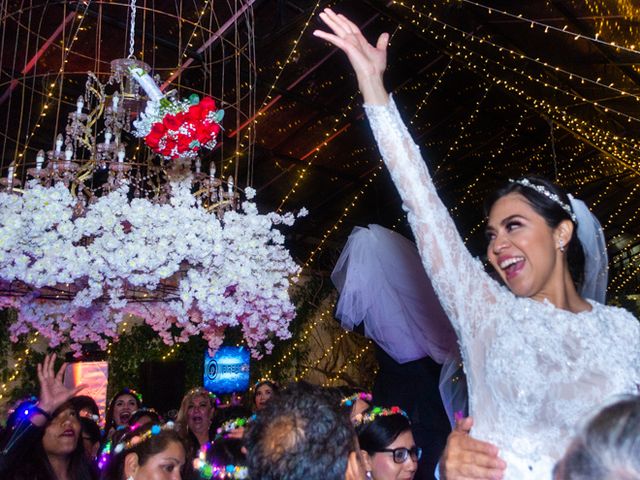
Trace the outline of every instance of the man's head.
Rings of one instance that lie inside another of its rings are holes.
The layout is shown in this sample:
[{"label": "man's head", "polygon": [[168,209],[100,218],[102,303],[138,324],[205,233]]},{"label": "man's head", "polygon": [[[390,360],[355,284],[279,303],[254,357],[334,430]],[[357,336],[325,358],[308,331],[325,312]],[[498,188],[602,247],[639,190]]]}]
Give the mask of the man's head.
[{"label": "man's head", "polygon": [[635,480],[640,478],[640,396],[631,396],[606,407],[598,413],[574,439],[564,456],[557,464],[554,473],[554,480]]},{"label": "man's head", "polygon": [[250,477],[265,480],[343,480],[347,471],[348,460],[356,458],[357,442],[354,431],[347,416],[341,412],[338,403],[332,394],[321,388],[301,382],[292,385],[266,405],[254,421],[250,423],[245,436],[248,453]]}]

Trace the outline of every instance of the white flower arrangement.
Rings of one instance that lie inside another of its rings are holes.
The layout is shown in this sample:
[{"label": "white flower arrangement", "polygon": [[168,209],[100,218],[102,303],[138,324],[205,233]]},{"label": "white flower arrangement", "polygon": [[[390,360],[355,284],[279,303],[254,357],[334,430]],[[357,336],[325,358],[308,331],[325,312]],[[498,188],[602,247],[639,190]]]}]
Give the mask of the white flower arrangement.
[{"label": "white flower arrangement", "polygon": [[[154,329],[167,344],[187,341],[191,335],[202,335],[213,352],[220,346],[227,326],[240,326],[254,358],[270,352],[275,338],[290,338],[288,326],[296,313],[288,295],[290,280],[300,271],[285,247],[283,234],[272,226],[281,223],[291,225],[294,215],[260,214],[252,201],[243,202],[241,211],[227,211],[222,221],[207,211],[191,193],[191,178],[171,182],[172,198],[168,204],[158,204],[145,199],[127,200],[128,184],[88,205],[82,217],[73,216],[76,199],[62,183],[47,188],[31,180],[22,195],[0,192],[0,280],[3,292],[20,285],[29,295],[0,295],[0,306],[17,308],[18,320],[9,328],[13,340],[33,329],[48,337],[53,346],[70,339],[73,349],[79,351],[81,341],[95,341],[104,349],[110,339],[118,339],[118,325],[128,313],[140,317]],[[72,294],[70,299],[57,299],[50,294],[57,288]],[[252,198],[255,193],[251,188],[247,196]],[[39,298],[46,289],[47,298]]]}]

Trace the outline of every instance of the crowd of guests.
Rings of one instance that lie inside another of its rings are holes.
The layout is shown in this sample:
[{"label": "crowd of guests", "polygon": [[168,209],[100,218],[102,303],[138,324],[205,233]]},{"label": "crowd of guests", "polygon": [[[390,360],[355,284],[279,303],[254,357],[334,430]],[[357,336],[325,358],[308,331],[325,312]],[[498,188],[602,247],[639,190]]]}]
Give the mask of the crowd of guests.
[{"label": "crowd of guests", "polygon": [[[19,404],[9,416],[2,439],[0,455],[0,478],[23,480],[214,480],[218,479],[289,480],[340,479],[410,480],[415,477],[422,451],[415,443],[408,415],[396,406],[373,406],[371,394],[355,389],[325,388],[302,382],[293,383],[281,390],[271,381],[261,381],[252,389],[251,408],[241,405],[220,406],[215,395],[201,387],[190,390],[184,397],[174,421],[164,419],[154,410],[145,408],[141,396],[132,389],[123,389],[111,399],[105,415],[104,429],[100,430],[98,407],[90,397],[79,395],[81,387],[69,390],[62,383],[63,366],[56,372],[54,368],[55,356],[48,356],[38,368],[40,395]],[[553,480],[640,479],[640,398],[628,397],[602,410],[580,432],[556,467]],[[442,475],[459,460],[458,456],[470,453],[464,449],[464,432],[453,431],[441,463]],[[476,478],[454,473],[450,469],[446,478]]]}]

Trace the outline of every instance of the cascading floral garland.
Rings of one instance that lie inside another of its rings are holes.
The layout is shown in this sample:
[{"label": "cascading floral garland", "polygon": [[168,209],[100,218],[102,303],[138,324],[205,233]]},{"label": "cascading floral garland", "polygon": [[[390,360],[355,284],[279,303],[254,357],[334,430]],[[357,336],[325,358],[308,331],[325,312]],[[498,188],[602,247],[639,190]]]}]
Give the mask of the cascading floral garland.
[{"label": "cascading floral garland", "polygon": [[[62,183],[49,188],[31,180],[22,195],[0,192],[0,286],[4,294],[0,295],[0,306],[18,309],[18,320],[9,328],[13,340],[33,329],[48,337],[52,347],[68,339],[77,352],[82,341],[95,341],[104,349],[110,339],[118,338],[118,325],[128,313],[140,317],[153,328],[167,344],[187,341],[190,335],[202,335],[212,351],[220,347],[226,326],[240,326],[247,344],[256,358],[272,350],[273,340],[290,338],[288,326],[295,313],[288,292],[291,277],[300,271],[284,245],[284,235],[272,226],[279,224],[293,225],[294,214],[259,214],[252,200],[256,192],[248,187],[241,211],[228,211],[221,221],[201,205],[191,192],[191,176],[171,181],[172,198],[168,204],[154,203],[146,199],[127,199],[129,186],[125,184],[89,205],[82,216],[73,215],[77,200]],[[143,302],[139,294],[133,302],[127,292],[153,292],[169,284],[176,291],[169,301]],[[68,292],[70,284],[75,295],[68,301],[38,298],[43,288],[58,288]],[[14,296],[10,292],[20,285],[32,293]],[[304,208],[297,216],[306,215]]]}]

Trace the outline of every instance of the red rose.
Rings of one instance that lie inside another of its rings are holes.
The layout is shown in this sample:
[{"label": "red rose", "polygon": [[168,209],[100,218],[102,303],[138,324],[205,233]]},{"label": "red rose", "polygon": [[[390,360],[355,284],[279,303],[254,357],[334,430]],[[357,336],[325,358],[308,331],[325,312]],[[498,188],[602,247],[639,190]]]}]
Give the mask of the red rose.
[{"label": "red rose", "polygon": [[202,118],[204,113],[205,113],[201,107],[200,104],[196,104],[189,107],[189,109],[187,113],[187,117],[188,121],[193,122],[197,122]]},{"label": "red rose", "polygon": [[166,129],[162,122],[157,122],[152,125],[150,133],[154,133],[160,137],[166,132]]},{"label": "red rose", "polygon": [[145,138],[146,143],[150,148],[154,150],[158,148],[160,137],[152,136],[152,134],[148,134]]},{"label": "red rose", "polygon": [[178,135],[177,143],[177,147],[179,152],[182,153],[188,150],[192,140],[189,136],[183,135]]},{"label": "red rose", "polygon": [[203,112],[203,116],[210,111],[215,111],[216,109],[216,104],[214,99],[210,97],[205,97],[199,102],[198,106],[199,105]]},{"label": "red rose", "polygon": [[172,150],[176,147],[176,141],[172,138],[167,138],[165,147],[159,152],[165,156],[167,156],[171,155]]},{"label": "red rose", "polygon": [[178,130],[183,122],[181,120],[179,117],[180,113],[176,115],[168,114],[163,118],[163,123],[166,128],[170,130]]},{"label": "red rose", "polygon": [[208,143],[212,138],[213,134],[211,130],[208,126],[202,124],[198,124],[196,128],[195,136],[198,141],[203,144]]},{"label": "red rose", "polygon": [[[163,136],[166,130],[162,124],[158,124],[154,124],[149,134],[145,138],[146,143],[150,148],[155,149],[157,148],[160,140]],[[157,125],[160,127],[156,128]]]}]

